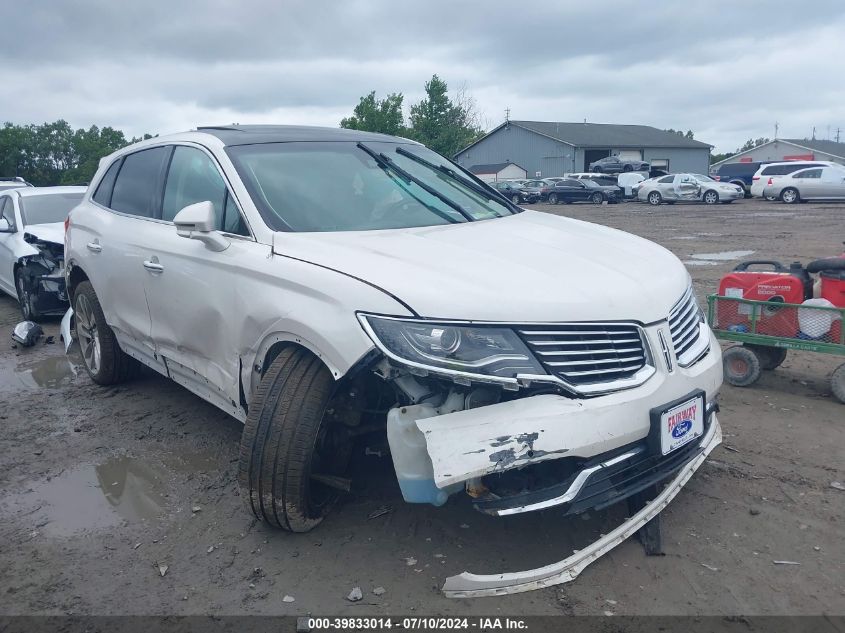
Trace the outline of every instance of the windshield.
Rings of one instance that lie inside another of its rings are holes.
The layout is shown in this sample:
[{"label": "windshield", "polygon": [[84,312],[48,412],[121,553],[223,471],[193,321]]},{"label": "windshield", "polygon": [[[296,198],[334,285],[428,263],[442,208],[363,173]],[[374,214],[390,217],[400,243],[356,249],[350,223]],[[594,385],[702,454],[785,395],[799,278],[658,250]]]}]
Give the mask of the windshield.
[{"label": "windshield", "polygon": [[592,180],[588,179],[584,178],[586,179],[581,179],[580,182],[584,184],[587,188],[600,188],[599,184]]},{"label": "windshield", "polygon": [[343,142],[291,142],[233,146],[226,149],[265,222],[274,230],[308,232],[373,230],[429,226],[490,219],[515,213],[506,201],[468,176],[458,167],[441,156],[419,145],[382,142],[357,143]]},{"label": "windshield", "polygon": [[54,193],[38,195],[21,196],[20,203],[23,224],[26,225],[62,222],[66,219],[70,211],[81,202],[84,192],[72,193]]}]

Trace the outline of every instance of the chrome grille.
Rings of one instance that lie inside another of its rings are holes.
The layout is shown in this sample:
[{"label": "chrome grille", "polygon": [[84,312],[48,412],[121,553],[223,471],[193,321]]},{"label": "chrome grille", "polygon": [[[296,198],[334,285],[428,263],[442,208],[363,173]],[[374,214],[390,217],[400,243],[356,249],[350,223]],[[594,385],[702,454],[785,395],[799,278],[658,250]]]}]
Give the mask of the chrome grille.
[{"label": "chrome grille", "polygon": [[632,377],[647,364],[645,348],[640,328],[633,324],[598,323],[570,324],[532,326],[519,329],[519,334],[548,371],[574,386],[608,383]]},{"label": "chrome grille", "polygon": [[702,330],[700,326],[703,319],[702,314],[690,287],[682,298],[671,311],[669,317],[669,326],[675,352],[678,362],[681,366],[688,366],[700,357],[707,348],[706,340],[702,346]]}]

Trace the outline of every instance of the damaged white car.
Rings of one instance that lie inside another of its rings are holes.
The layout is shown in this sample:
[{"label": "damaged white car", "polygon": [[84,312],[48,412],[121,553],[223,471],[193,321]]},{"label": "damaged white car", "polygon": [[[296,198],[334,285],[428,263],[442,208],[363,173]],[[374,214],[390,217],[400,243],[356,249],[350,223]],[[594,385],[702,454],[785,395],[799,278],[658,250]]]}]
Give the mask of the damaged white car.
[{"label": "damaged white car", "polygon": [[[277,126],[225,126],[143,141],[104,159],[81,205],[72,212],[66,238],[67,278],[85,367],[96,382],[107,385],[127,378],[139,360],[245,422],[239,472],[243,498],[251,512],[272,525],[300,533],[316,527],[349,481],[345,473],[356,439],[386,433],[401,493],[407,502],[439,505],[463,490],[481,512],[502,516],[549,508],[569,514],[604,507],[668,481],[629,521],[574,559],[531,572],[490,576],[461,575],[447,581],[448,595],[485,595],[523,590],[561,582],[638,529],[663,508],[721,439],[715,404],[722,379],[720,352],[697,304],[684,265],[664,248],[618,230],[519,208],[456,165],[413,141],[351,130]],[[62,326],[69,341],[70,317]]]},{"label": "damaged white car", "polygon": [[64,222],[72,208],[82,200],[86,187],[42,187],[23,186],[0,192],[0,288],[18,300],[24,320],[38,320],[43,316],[64,314],[68,308],[68,297],[65,286],[64,269]]}]

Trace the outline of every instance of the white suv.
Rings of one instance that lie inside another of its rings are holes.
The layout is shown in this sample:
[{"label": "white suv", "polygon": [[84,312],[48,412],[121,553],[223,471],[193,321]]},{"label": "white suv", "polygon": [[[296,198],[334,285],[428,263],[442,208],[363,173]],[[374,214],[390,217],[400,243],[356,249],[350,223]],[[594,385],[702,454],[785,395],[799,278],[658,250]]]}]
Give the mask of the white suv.
[{"label": "white suv", "polygon": [[[320,522],[340,490],[349,490],[346,466],[357,443],[386,437],[404,499],[438,505],[465,489],[479,511],[503,516],[555,506],[567,514],[610,505],[662,480],[674,482],[631,520],[642,525],[666,504],[721,439],[715,400],[722,381],[721,354],[692,293],[689,275],[679,260],[664,248],[620,231],[515,206],[455,164],[410,140],[349,130],[278,126],[213,127],[141,142],[103,159],[82,203],[72,211],[66,235],[67,279],[85,366],[93,381],[108,385],[127,378],[138,361],[171,378],[245,423],[239,468],[242,496],[255,516],[283,529],[306,532]],[[62,324],[68,341],[70,313]]]},{"label": "white suv", "polygon": [[769,163],[761,165],[752,177],[752,182],[750,190],[750,194],[754,197],[764,197],[763,189],[767,186],[769,179],[775,177],[788,175],[800,170],[813,167],[819,167],[842,166],[836,163],[825,161],[786,161],[782,162]]}]

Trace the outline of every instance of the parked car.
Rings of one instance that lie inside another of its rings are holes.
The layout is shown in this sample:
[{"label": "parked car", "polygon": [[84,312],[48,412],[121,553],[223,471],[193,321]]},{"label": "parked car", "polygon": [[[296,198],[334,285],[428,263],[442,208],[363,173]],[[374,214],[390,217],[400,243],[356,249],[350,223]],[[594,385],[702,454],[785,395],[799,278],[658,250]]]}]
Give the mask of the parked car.
[{"label": "parked car", "polygon": [[838,163],[823,161],[787,161],[783,162],[774,162],[761,165],[752,177],[752,185],[750,191],[751,195],[755,197],[763,197],[763,189],[767,185],[769,177],[788,175],[805,168],[816,167],[834,166]]},{"label": "parked car", "polygon": [[817,167],[800,170],[788,175],[780,176],[770,176],[767,180],[762,193],[764,197],[778,199],[789,204],[812,200],[845,200],[845,167],[837,166],[827,167]]},{"label": "parked car", "polygon": [[17,188],[24,187],[30,187],[33,186],[21,177],[4,177],[0,176],[0,191]]},{"label": "parked car", "polygon": [[598,160],[589,164],[589,171],[597,173],[617,173],[635,171],[649,171],[650,165],[648,162],[639,160],[623,159],[617,156],[609,156]]},{"label": "parked car", "polygon": [[642,180],[642,176],[633,172],[626,172],[623,174],[609,174],[586,172],[578,173],[567,174],[567,178],[579,180],[588,180],[604,187],[612,187],[616,188],[617,198],[624,198],[625,192],[624,188],[619,186],[618,179],[620,175],[629,176],[639,176]]},{"label": "parked car", "polygon": [[629,172],[618,175],[617,180],[617,186],[621,189],[623,198],[637,198],[637,193],[640,183],[647,179],[642,174],[635,172]]},{"label": "parked car", "polygon": [[600,204],[605,201],[612,203],[618,202],[618,187],[601,186],[589,180],[565,179],[556,183],[549,193],[547,199],[550,204],[582,202],[590,202],[594,204]]},{"label": "parked car", "polygon": [[511,200],[512,204],[531,203],[540,200],[540,194],[536,190],[530,189],[526,189],[523,185],[513,181],[500,181],[491,184],[500,194]]},{"label": "parked car", "polygon": [[[319,524],[341,491],[350,489],[347,467],[352,451],[386,436],[402,496],[409,502],[442,505],[449,496],[470,488],[474,507],[490,515],[509,515],[555,507],[559,515],[612,504],[662,480],[670,484],[626,523],[626,535],[636,531],[668,502],[722,439],[715,406],[722,379],[721,351],[698,307],[685,266],[667,249],[621,231],[514,206],[457,165],[411,140],[345,129],[280,126],[224,126],[150,139],[122,149],[103,160],[81,204],[72,211],[66,229],[67,278],[74,305],[61,324],[67,342],[74,317],[85,369],[93,381],[106,386],[128,379],[138,361],[169,377],[243,422],[238,479],[245,506],[258,518],[280,528],[303,533]],[[462,586],[492,592],[485,575]],[[585,552],[603,553],[610,546],[600,541]],[[533,581],[559,573],[540,570]]]},{"label": "parked car", "polygon": [[526,181],[523,186],[523,190],[535,196],[534,202],[547,200],[547,198],[549,193],[554,185],[554,182],[540,179]]},{"label": "parked car", "polygon": [[18,300],[24,320],[39,320],[42,316],[63,314],[68,309],[68,299],[65,288],[63,243],[64,231],[63,224],[70,210],[83,199],[84,187],[39,187],[25,186],[0,191],[0,289]]},{"label": "parked car", "polygon": [[771,161],[762,161],[760,162],[747,162],[727,163],[720,166],[711,172],[710,176],[716,181],[721,182],[725,182],[739,186],[745,191],[746,196],[750,196],[754,176],[761,167],[771,163]]},{"label": "parked car", "polygon": [[671,203],[684,201],[693,202],[702,202],[706,204],[729,203],[744,197],[744,192],[739,186],[726,183],[717,182],[710,177],[699,174],[681,173],[644,181],[637,187],[637,196],[639,201],[654,205],[658,205],[664,202]]}]

